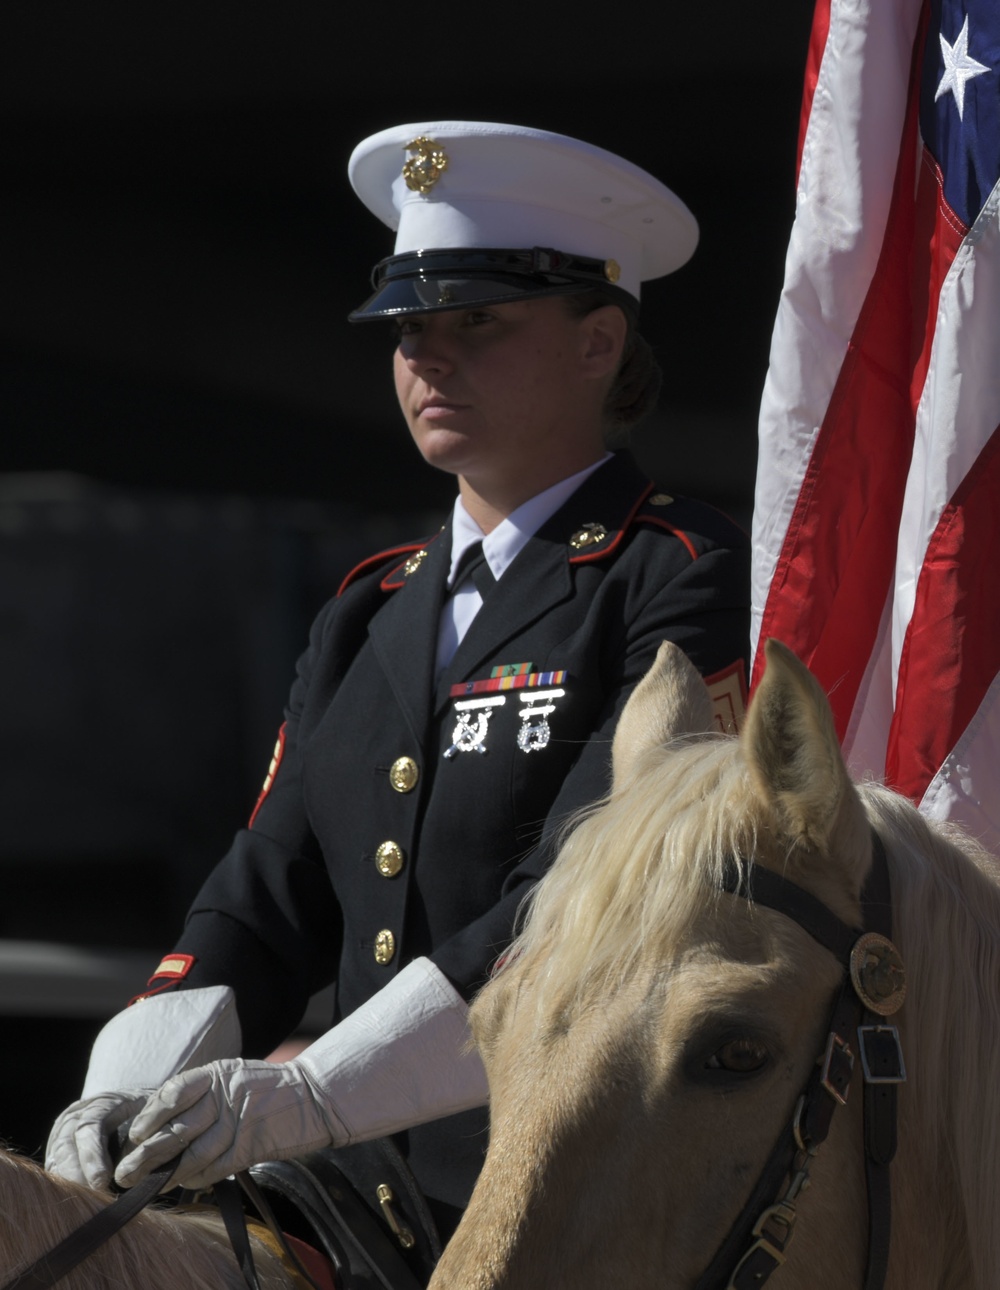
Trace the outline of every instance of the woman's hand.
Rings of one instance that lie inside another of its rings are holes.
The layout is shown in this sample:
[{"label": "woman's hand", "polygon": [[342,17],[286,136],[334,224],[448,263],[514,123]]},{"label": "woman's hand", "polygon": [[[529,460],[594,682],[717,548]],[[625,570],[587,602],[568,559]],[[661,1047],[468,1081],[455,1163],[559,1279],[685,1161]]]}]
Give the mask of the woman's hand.
[{"label": "woman's hand", "polygon": [[46,1153],[45,1166],[48,1171],[77,1183],[106,1191],[110,1186],[113,1169],[109,1148],[109,1140],[115,1130],[143,1107],[152,1090],[147,1088],[104,1093],[80,1099],[69,1106],[56,1120],[51,1132]]},{"label": "woman's hand", "polygon": [[148,997],[117,1014],[105,1025],[94,1044],[81,1097],[58,1117],[50,1135],[44,1164],[50,1172],[93,1188],[105,1189],[110,1185],[113,1169],[108,1143],[112,1134],[143,1108],[150,1095],[169,1077],[188,1067],[200,1067],[208,1060],[239,1053],[241,1040],[233,993],[228,987],[213,986]]},{"label": "woman's hand", "polygon": [[263,1160],[289,1158],[346,1139],[346,1132],[320,1090],[313,1084],[309,1072],[294,1061],[281,1063],[227,1059],[181,1074],[167,1081],[148,1101],[133,1122],[129,1136],[136,1148],[123,1158],[114,1175],[119,1186],[131,1187],[157,1166],[184,1151],[170,1184],[198,1190]]}]

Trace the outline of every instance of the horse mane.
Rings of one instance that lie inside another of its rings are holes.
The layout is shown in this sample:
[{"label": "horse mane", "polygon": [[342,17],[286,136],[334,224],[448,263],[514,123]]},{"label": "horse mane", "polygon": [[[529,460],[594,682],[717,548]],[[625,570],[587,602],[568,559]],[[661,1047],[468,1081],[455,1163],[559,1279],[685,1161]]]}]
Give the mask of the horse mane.
[{"label": "horse mane", "polygon": [[[719,898],[723,867],[753,856],[765,834],[773,839],[773,818],[757,792],[736,738],[689,736],[641,754],[624,781],[608,797],[569,822],[556,862],[529,899],[525,924],[506,961],[519,957],[536,973],[538,1006],[548,1016],[558,1016],[625,982],[650,956],[666,957],[693,920]],[[955,1176],[980,1287],[991,1285],[1000,1262],[1000,1169],[1000,1116],[994,1110],[1000,1079],[1000,874],[996,860],[958,829],[924,819],[908,800],[875,784],[855,785],[866,816],[886,846],[893,894],[894,937],[907,967],[908,1003],[903,1012],[909,1085],[920,1125],[941,1169]]]},{"label": "horse mane", "polygon": [[977,1287],[993,1286],[1000,1263],[1000,1227],[995,1220],[1000,1204],[1000,1119],[996,1107],[996,1091],[1000,1083],[1000,873],[996,859],[955,826],[926,820],[907,799],[876,784],[857,785],[867,816],[886,846],[892,884],[894,936],[906,967],[908,992],[902,1015],[906,1025],[905,1052],[909,1090],[918,1109],[917,1117],[940,1170],[954,1175],[961,1196]]},{"label": "horse mane", "polygon": [[[96,1252],[59,1282],[60,1290],[93,1290],[94,1285],[141,1287],[145,1290],[222,1290],[244,1286],[220,1218],[206,1214],[177,1214],[166,1209],[146,1208]],[[58,1243],[96,1211],[110,1203],[112,1197],[46,1173],[34,1160],[0,1149],[0,1267],[8,1278]],[[262,1290],[287,1290],[289,1280],[275,1256],[255,1242],[254,1255]]]}]

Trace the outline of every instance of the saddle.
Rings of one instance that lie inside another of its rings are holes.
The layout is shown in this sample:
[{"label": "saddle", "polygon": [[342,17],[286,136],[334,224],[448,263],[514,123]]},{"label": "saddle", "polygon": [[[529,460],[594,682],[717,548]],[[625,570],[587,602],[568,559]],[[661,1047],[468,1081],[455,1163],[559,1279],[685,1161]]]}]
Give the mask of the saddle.
[{"label": "saddle", "polygon": [[341,1148],[324,1148],[294,1160],[266,1162],[252,1167],[249,1175],[281,1230],[320,1251],[332,1262],[338,1290],[423,1290],[441,1254],[440,1238],[425,1200],[402,1155],[390,1139],[381,1139]]}]

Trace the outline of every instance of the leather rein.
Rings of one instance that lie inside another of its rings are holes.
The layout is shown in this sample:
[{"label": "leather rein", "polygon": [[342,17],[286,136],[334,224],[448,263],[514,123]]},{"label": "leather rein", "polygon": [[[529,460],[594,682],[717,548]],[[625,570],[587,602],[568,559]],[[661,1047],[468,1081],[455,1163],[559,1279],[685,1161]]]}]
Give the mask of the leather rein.
[{"label": "leather rein", "polygon": [[756,867],[743,874],[734,862],[729,865],[721,889],[789,917],[835,956],[845,973],[832,1008],[825,1049],[742,1210],[694,1290],[757,1290],[784,1261],[796,1224],[796,1200],[807,1185],[812,1161],[829,1132],[835,1110],[847,1102],[857,1052],[863,1069],[865,1161],[868,1204],[868,1245],[864,1290],[882,1290],[889,1258],[891,1215],[889,1166],[896,1149],[896,1088],[907,1078],[897,1028],[884,1020],[902,1005],[906,990],[902,959],[892,942],[891,891],[884,845],[872,830],[872,867],[861,897],[863,928],[851,928],[808,892],[773,871]]}]

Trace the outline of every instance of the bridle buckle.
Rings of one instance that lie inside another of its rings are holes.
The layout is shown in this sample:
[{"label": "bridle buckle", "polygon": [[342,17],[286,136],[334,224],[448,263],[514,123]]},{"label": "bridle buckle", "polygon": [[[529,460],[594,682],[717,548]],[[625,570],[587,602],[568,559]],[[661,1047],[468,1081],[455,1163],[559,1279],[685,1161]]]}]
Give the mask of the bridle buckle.
[{"label": "bridle buckle", "polygon": [[848,1043],[834,1031],[830,1031],[822,1062],[819,1084],[842,1106],[847,1104],[854,1063],[854,1056]]},{"label": "bridle buckle", "polygon": [[763,1210],[752,1230],[754,1235],[758,1237],[783,1258],[786,1248],[792,1237],[797,1216],[793,1205],[783,1200]]},{"label": "bridle buckle", "polygon": [[906,1082],[906,1071],[897,1026],[870,1024],[857,1027],[860,1054],[865,1083],[877,1085],[884,1084],[898,1084]]},{"label": "bridle buckle", "polygon": [[794,1233],[794,1227],[797,1216],[793,1205],[782,1200],[764,1210],[758,1218],[751,1232],[757,1238],[736,1265],[725,1290],[742,1290],[761,1283],[779,1266],[785,1262],[787,1246]]}]

